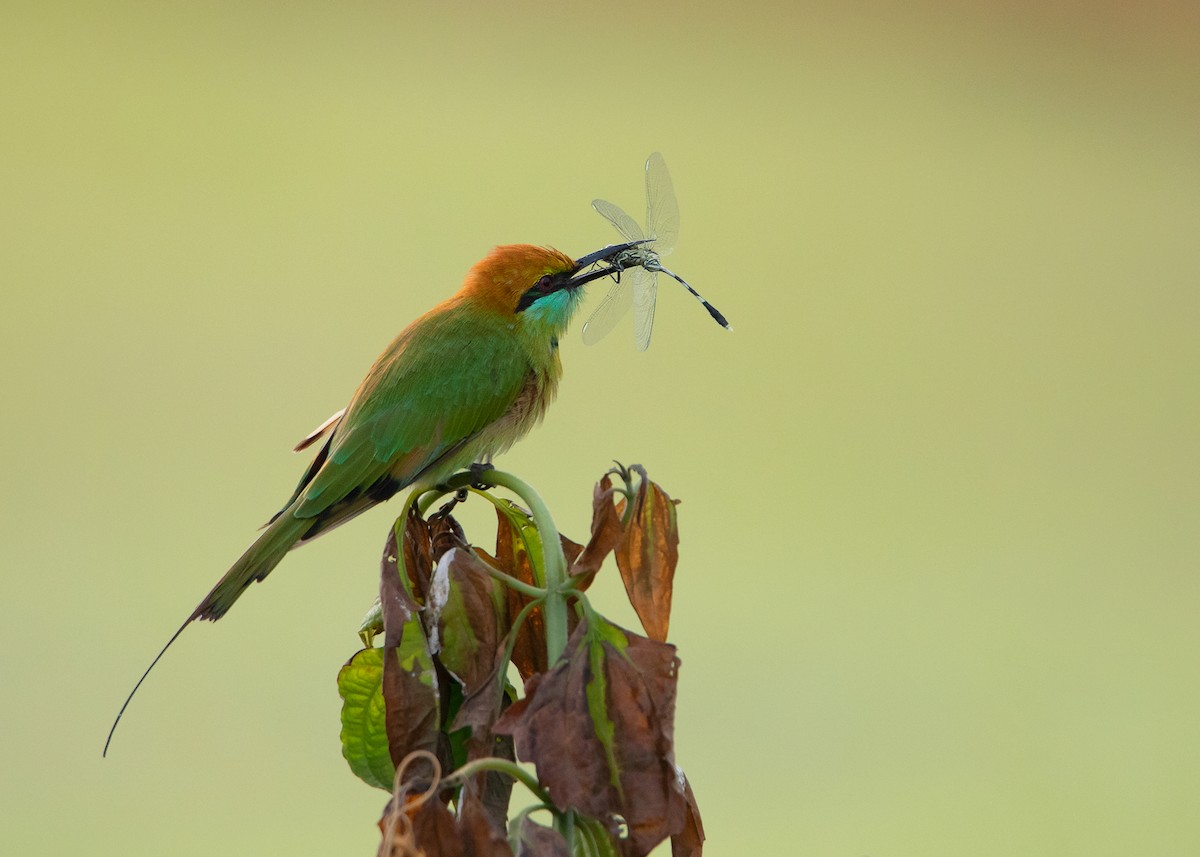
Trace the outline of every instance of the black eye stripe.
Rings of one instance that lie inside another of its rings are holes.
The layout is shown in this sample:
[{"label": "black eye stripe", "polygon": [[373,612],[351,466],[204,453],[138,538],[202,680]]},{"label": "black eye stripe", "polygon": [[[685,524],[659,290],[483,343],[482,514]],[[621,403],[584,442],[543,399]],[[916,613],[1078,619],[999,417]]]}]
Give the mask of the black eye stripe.
[{"label": "black eye stripe", "polygon": [[554,274],[544,274],[520,297],[516,310],[518,312],[525,310],[539,298],[558,290],[559,285]]}]

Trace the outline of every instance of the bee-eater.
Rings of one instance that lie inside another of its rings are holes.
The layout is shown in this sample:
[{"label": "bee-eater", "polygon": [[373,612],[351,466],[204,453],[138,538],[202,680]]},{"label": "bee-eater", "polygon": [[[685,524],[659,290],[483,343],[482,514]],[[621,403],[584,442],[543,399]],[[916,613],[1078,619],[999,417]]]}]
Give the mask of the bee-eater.
[{"label": "bee-eater", "polygon": [[303,441],[299,449],[329,433],[286,505],[268,523],[261,534],[204,598],[146,670],[120,712],[171,644],[193,620],[216,620],[224,615],[252,582],[263,580],[293,547],[313,539],[410,486],[435,486],[463,467],[506,451],[541,419],[555,395],[562,368],[557,346],[581,300],[581,285],[618,270],[601,264],[634,246],[637,242],[610,246],[576,260],[556,250],[528,245],[498,246],[470,270],[459,292],[406,327],[379,356],[342,412]]}]

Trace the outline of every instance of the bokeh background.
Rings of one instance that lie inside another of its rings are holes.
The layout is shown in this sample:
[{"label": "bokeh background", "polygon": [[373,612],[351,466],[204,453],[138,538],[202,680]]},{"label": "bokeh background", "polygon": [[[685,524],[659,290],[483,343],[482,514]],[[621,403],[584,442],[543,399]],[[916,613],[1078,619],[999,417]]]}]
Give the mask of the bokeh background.
[{"label": "bokeh background", "polygon": [[[565,341],[566,380],[546,423],[499,463],[539,487],[567,533],[586,532],[591,484],[613,458],[641,462],[678,498],[683,541],[672,634],[683,655],[677,749],[702,804],[711,855],[1180,854],[1200,852],[1200,581],[1200,340],[1200,16],[1194,3],[543,4],[7,2],[0,31],[0,342],[3,414],[0,793],[5,854],[373,854],[384,795],[357,782],[340,759],[335,676],[376,587],[378,554],[393,509],[378,510],[298,553],[219,624],[190,628],[143,689],[104,761],[99,752],[113,713],[149,659],[291,490],[304,464],[289,447],[345,401],[372,359],[406,322],[455,290],[467,268],[497,242],[543,242],[580,255],[616,237],[587,204],[600,195],[640,214],[644,157],[663,150],[677,185],[684,227],[673,264],[731,318],[736,333],[722,332],[681,289],[663,284],[653,347],[638,354],[625,327],[593,349]],[[596,598],[626,625],[634,623],[611,573]],[[467,509],[474,539],[489,544],[486,514]]]}]

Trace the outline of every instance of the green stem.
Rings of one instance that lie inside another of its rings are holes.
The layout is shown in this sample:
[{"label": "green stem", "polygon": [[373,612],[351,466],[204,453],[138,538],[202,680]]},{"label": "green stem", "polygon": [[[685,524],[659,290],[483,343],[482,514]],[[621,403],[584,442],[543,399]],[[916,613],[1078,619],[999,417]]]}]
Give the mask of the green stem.
[{"label": "green stem", "polygon": [[[402,586],[408,591],[411,587],[404,555],[404,543],[407,532],[407,522],[411,508],[418,504],[421,493],[421,489],[414,489],[406,499],[401,514],[393,524],[396,547],[396,561],[397,569]],[[409,595],[413,595],[410,590]]]},{"label": "green stem", "polygon": [[476,774],[488,771],[496,771],[507,775],[520,782],[534,794],[538,800],[547,805],[551,804],[550,797],[540,785],[535,777],[516,763],[512,761],[496,757],[487,757],[468,762],[443,779],[443,784],[451,784],[467,780]]},{"label": "green stem", "polygon": [[542,542],[545,595],[543,606],[548,659],[549,664],[555,663],[565,650],[568,634],[566,598],[564,592],[567,580],[566,560],[562,550],[559,534],[548,508],[531,486],[510,473],[493,469],[481,473],[462,471],[447,479],[443,485],[423,492],[417,507],[422,515],[441,497],[480,481],[509,490],[523,500],[530,508],[534,523]]},{"label": "green stem", "polygon": [[556,811],[552,805],[545,803],[541,804],[534,804],[524,807],[511,818],[508,825],[508,839],[510,847],[515,855],[520,852],[520,830],[525,819],[534,812],[546,810],[556,816]]},{"label": "green stem", "polygon": [[470,487],[480,479],[480,475],[471,470],[464,470],[453,475],[442,484],[436,487],[417,490],[422,495],[418,507],[419,512],[424,518],[429,508],[443,496],[455,494],[461,489]]},{"label": "green stem", "polygon": [[546,593],[543,608],[548,659],[548,663],[554,664],[565,650],[567,641],[567,615],[566,600],[563,590],[567,575],[566,562],[558,532],[548,509],[538,494],[528,484],[511,474],[496,470],[491,470],[482,476],[490,484],[507,489],[520,497],[529,507],[542,543]]},{"label": "green stem", "polygon": [[578,834],[575,822],[575,813],[572,809],[555,816],[555,828],[563,835],[568,847],[568,853],[575,853],[575,839]]},{"label": "green stem", "polygon": [[546,590],[518,579],[500,570],[493,567],[485,561],[484,565],[491,576],[506,586],[532,598],[540,599],[547,594]]}]

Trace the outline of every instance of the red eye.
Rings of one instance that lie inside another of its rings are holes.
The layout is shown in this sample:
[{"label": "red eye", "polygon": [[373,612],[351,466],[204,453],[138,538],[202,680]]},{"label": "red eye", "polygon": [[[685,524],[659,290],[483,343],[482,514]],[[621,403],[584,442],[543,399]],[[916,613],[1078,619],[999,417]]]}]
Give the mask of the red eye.
[{"label": "red eye", "polygon": [[515,311],[520,312],[526,309],[539,299],[556,291],[559,286],[554,275],[550,274],[544,274],[520,296]]}]

